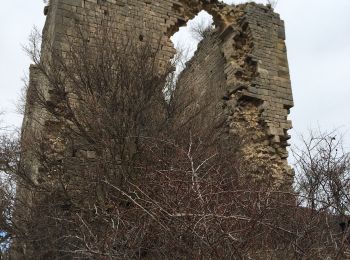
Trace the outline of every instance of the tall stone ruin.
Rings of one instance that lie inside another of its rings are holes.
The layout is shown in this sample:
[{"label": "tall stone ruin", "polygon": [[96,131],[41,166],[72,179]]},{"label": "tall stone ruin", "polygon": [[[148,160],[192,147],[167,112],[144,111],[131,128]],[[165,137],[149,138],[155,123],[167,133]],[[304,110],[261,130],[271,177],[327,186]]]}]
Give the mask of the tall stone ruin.
[{"label": "tall stone ruin", "polygon": [[[256,162],[255,167],[268,167],[277,186],[291,187],[293,174],[286,160],[288,155],[286,149],[289,136],[287,132],[291,127],[291,123],[287,118],[293,103],[285,41],[284,23],[270,7],[252,3],[235,6],[225,4],[215,0],[208,1],[200,0],[165,0],[161,1],[131,0],[51,0],[44,12],[47,17],[43,33],[45,44],[55,45],[63,51],[68,48],[65,36],[71,35],[75,24],[83,22],[87,25],[89,37],[93,37],[96,28],[104,21],[108,21],[108,26],[122,37],[127,37],[130,33],[155,44],[160,44],[159,57],[160,62],[168,62],[176,53],[170,37],[203,9],[213,16],[216,29],[213,33],[201,42],[197,51],[180,76],[175,94],[177,102],[173,124],[174,130],[179,129],[217,136],[227,141],[226,146],[230,147],[230,139],[234,136],[244,140],[242,155],[250,162]],[[31,131],[42,132],[49,131],[47,119],[44,114],[28,101],[23,126],[23,135],[30,135]],[[29,95],[34,85],[43,89],[47,87],[33,65],[30,70],[30,78]],[[49,59],[43,45],[42,59]],[[33,172],[37,171],[37,166],[31,159]],[[260,179],[265,176],[255,176]]]},{"label": "tall stone ruin", "polygon": [[[230,5],[214,0],[51,0],[43,12],[47,17],[43,32],[42,61],[52,58],[45,52],[47,45],[54,46],[63,52],[68,48],[67,35],[72,37],[75,24],[84,23],[88,37],[93,38],[97,27],[103,24],[122,38],[132,34],[140,40],[149,42],[160,47],[158,55],[159,63],[166,63],[177,53],[169,38],[203,9],[213,16],[216,29],[201,42],[195,54],[179,77],[175,93],[175,109],[172,125],[174,131],[192,132],[201,135],[210,136],[226,149],[230,150],[236,139],[240,139],[241,144],[240,151],[242,159],[250,170],[255,180],[269,179],[277,189],[292,190],[293,173],[287,162],[288,130],[292,127],[288,117],[289,111],[293,106],[293,101],[286,49],[284,23],[271,7],[253,3]],[[52,140],[56,139],[53,120],[28,99],[23,124],[22,139],[28,139],[37,132]],[[46,90],[50,99],[48,85],[34,65],[30,67],[29,98],[34,87]],[[40,164],[31,151],[31,145],[24,148],[24,162],[30,169],[34,179],[40,169]]]}]

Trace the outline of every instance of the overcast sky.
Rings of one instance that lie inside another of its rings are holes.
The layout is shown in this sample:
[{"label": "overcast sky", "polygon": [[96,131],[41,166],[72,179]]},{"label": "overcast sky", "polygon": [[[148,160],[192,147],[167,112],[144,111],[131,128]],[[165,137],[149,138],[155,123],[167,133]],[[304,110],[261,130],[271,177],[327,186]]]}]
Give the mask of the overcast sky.
[{"label": "overcast sky", "polygon": [[[350,148],[350,88],[349,84],[350,66],[350,0],[279,0],[276,10],[280,14],[286,25],[287,43],[288,54],[295,105],[291,112],[290,118],[293,122],[294,128],[291,132],[292,136],[292,143],[296,143],[298,133],[306,133],[309,128],[319,127],[323,129],[329,129],[340,128],[340,131],[345,133],[346,144]],[[41,29],[44,23],[43,9],[44,5],[41,0],[13,0],[3,1],[0,11],[0,33],[1,37],[0,44],[0,107],[7,112],[5,124],[21,125],[21,116],[15,114],[15,102],[23,85],[21,78],[27,73],[30,62],[22,50],[21,45],[25,44],[31,30],[34,25]],[[181,30],[174,40],[182,45],[189,42],[188,30]],[[226,3],[235,3],[244,1],[225,0]],[[208,17],[202,14],[200,20]],[[257,2],[266,2],[262,0]]]}]

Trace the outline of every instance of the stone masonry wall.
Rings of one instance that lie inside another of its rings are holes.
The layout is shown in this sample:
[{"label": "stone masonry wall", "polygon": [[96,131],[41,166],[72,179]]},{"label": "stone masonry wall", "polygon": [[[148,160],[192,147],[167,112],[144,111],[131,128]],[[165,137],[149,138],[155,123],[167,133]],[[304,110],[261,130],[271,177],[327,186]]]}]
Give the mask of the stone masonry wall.
[{"label": "stone masonry wall", "polygon": [[[93,45],[99,31],[102,27],[119,43],[129,39],[151,43],[154,49],[159,50],[157,59],[161,71],[176,52],[169,38],[179,29],[203,9],[213,16],[216,30],[199,44],[199,48],[185,70],[180,76],[175,94],[175,113],[172,123],[173,131],[191,132],[206,137],[227,149],[231,149],[237,139],[241,143],[239,153],[248,175],[240,177],[252,181],[272,182],[274,188],[288,190],[292,189],[293,174],[287,163],[287,153],[286,148],[289,137],[287,132],[291,125],[287,118],[289,111],[293,104],[286,52],[284,26],[278,15],[269,7],[252,3],[235,6],[223,4],[217,0],[51,0],[43,12],[47,17],[43,33],[43,42],[40,62],[47,62],[52,59],[49,49],[53,47],[64,54],[79,37],[77,27],[85,39]],[[63,123],[50,116],[33,102],[32,96],[36,89],[42,90],[49,102],[54,98],[44,77],[34,65],[30,67],[30,82],[22,131],[22,163],[30,173],[34,182],[39,182],[41,167],[35,153],[38,147],[37,137],[45,141],[51,156],[58,160],[66,141],[61,136]],[[17,245],[15,240],[12,253],[15,259],[20,259],[20,254],[25,255],[26,245]],[[19,183],[17,195],[30,202],[32,196]],[[160,115],[165,114],[164,100],[159,100],[153,109]],[[21,209],[17,207],[16,215],[22,216]],[[89,151],[81,151],[89,157]]]},{"label": "stone masonry wall", "polygon": [[291,127],[291,123],[287,118],[290,109],[293,105],[285,43],[284,25],[277,14],[267,7],[255,4],[246,4],[232,8],[229,25],[223,30],[218,30],[204,40],[180,77],[176,92],[176,115],[174,119],[174,124],[177,129],[187,129],[202,135],[212,135],[216,138],[224,139],[228,146],[240,139],[242,160],[250,173],[247,177],[274,183],[274,187],[289,189],[292,185],[293,179],[293,173],[286,160],[288,155],[286,148],[289,137],[287,132]]},{"label": "stone masonry wall", "polygon": [[[205,10],[212,15],[217,29],[213,34],[202,42],[195,56],[181,76],[176,92],[177,101],[174,122],[174,130],[185,127],[189,130],[201,131],[205,134],[225,138],[238,136],[246,143],[242,148],[242,155],[247,162],[254,161],[253,168],[266,168],[265,172],[277,186],[285,185],[291,187],[292,173],[286,161],[287,155],[286,149],[288,137],[287,130],[291,128],[291,124],[287,119],[288,111],[293,105],[285,43],[284,24],[271,8],[251,3],[237,6],[223,4],[216,0],[52,0],[43,12],[48,16],[43,32],[42,61],[51,59],[47,46],[53,46],[64,53],[77,38],[77,26],[82,29],[83,35],[92,45],[100,27],[106,28],[117,42],[132,38],[140,41],[151,42],[155,49],[159,49],[158,57],[160,70],[174,56],[175,50],[169,38],[201,10]],[[55,138],[54,120],[36,108],[28,100],[23,127],[23,135],[30,136],[34,133],[49,134],[51,138]],[[31,78],[35,79],[35,86],[50,93],[47,85],[32,67]],[[29,94],[34,86],[34,83],[30,83]],[[157,110],[166,109],[158,105]],[[33,124],[33,120],[39,123]],[[27,145],[29,152],[31,148]]]},{"label": "stone masonry wall", "polygon": [[[228,150],[239,140],[241,160],[248,174],[240,177],[252,181],[259,181],[271,183],[273,188],[288,190],[292,189],[293,174],[287,162],[287,141],[289,137],[287,132],[291,127],[291,122],[287,118],[290,109],[293,105],[285,43],[284,25],[277,14],[269,7],[252,3],[235,6],[222,3],[217,0],[51,0],[43,12],[47,17],[44,29],[41,62],[47,62],[52,59],[49,49],[53,47],[64,54],[70,48],[70,44],[79,39],[77,28],[81,29],[84,39],[94,45],[99,30],[103,28],[120,43],[128,39],[151,43],[154,49],[158,50],[159,71],[163,69],[176,52],[169,38],[179,29],[203,9],[213,16],[216,30],[203,40],[193,58],[180,76],[175,94],[175,112],[172,123],[173,131],[190,132],[207,137]],[[34,65],[30,68],[30,81],[22,132],[22,161],[36,182],[41,168],[35,157],[36,143],[34,136],[41,136],[51,148],[49,155],[58,157],[65,144],[65,140],[61,138],[62,124],[33,103],[31,96],[37,88],[43,91],[48,100],[54,98],[50,93],[49,85]],[[160,115],[165,113],[165,100],[159,100],[154,109]],[[29,201],[30,196],[19,184],[18,194]],[[13,250],[25,254],[25,246],[14,243]]]},{"label": "stone masonry wall", "polygon": [[226,62],[221,50],[221,40],[215,32],[200,43],[198,49],[193,58],[186,65],[186,69],[182,72],[178,81],[177,88],[175,92],[174,104],[175,115],[172,120],[172,124],[175,130],[179,129],[183,132],[189,133],[192,130],[192,134],[209,137],[212,135],[220,135],[222,127],[226,120],[223,107],[223,102],[222,98],[226,96],[225,62]]}]

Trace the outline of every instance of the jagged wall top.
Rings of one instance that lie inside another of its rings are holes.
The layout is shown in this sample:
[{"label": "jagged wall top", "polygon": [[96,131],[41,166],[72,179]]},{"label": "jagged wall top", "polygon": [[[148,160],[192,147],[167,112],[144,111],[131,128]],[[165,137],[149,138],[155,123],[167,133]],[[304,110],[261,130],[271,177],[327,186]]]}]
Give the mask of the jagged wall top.
[{"label": "jagged wall top", "polygon": [[158,1],[152,0],[51,0],[48,5],[44,10],[44,14],[48,16],[46,22],[44,35],[50,40],[51,44],[64,43],[62,36],[73,34],[73,25],[79,23],[87,23],[90,27],[91,38],[99,24],[100,25],[102,20],[108,21],[108,27],[117,32],[120,37],[132,34],[137,36],[142,35],[143,40],[148,40],[155,43],[160,42],[162,50],[161,60],[168,61],[176,52],[169,38],[181,27],[185,25],[187,21],[191,19],[201,11],[205,10],[213,16],[215,25],[222,31],[234,21],[235,13],[239,12],[244,8],[231,5],[225,4],[216,0],[162,0]]},{"label": "jagged wall top", "polygon": [[[115,36],[116,40],[135,36],[137,40],[150,42],[159,50],[158,57],[161,66],[167,64],[176,52],[170,38],[179,28],[204,9],[213,16],[217,31],[218,50],[216,54],[223,58],[221,80],[224,91],[216,98],[232,100],[254,100],[259,102],[259,122],[266,133],[267,145],[273,150],[270,154],[277,154],[281,160],[285,160],[287,156],[286,148],[288,137],[287,130],[291,128],[291,122],[286,118],[293,103],[285,43],[284,23],[270,7],[254,3],[241,4],[236,6],[225,4],[216,0],[68,0],[52,0],[44,12],[48,15],[44,31],[44,38],[48,39],[49,44],[55,44],[64,52],[69,46],[65,37],[74,37],[74,27],[78,24],[84,24],[88,40],[93,41],[99,26],[106,26]],[[203,80],[198,96],[193,97],[198,100],[192,103],[189,107],[197,105],[206,86]],[[211,66],[205,58],[201,66],[202,71]],[[214,53],[208,47],[203,55],[207,58]],[[216,92],[219,86],[213,85],[207,90]],[[188,68],[189,78],[196,78],[195,74]],[[192,82],[187,88],[195,87],[198,82]]]}]

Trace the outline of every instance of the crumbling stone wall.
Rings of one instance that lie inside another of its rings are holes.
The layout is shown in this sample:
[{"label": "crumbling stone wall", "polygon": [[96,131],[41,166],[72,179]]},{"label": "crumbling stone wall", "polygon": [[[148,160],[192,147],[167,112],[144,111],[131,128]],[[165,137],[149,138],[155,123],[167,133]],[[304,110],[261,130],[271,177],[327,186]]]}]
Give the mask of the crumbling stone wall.
[{"label": "crumbling stone wall", "polygon": [[287,118],[289,111],[293,104],[286,51],[284,25],[279,16],[268,7],[255,4],[246,4],[238,6],[225,8],[232,10],[227,14],[229,22],[225,27],[214,32],[201,43],[193,59],[188,63],[187,67],[180,77],[176,92],[176,115],[174,119],[174,124],[177,129],[187,129],[202,135],[215,135],[229,144],[235,142],[231,139],[240,139],[241,145],[240,155],[251,175],[246,177],[251,178],[253,174],[255,180],[267,181],[274,183],[274,187],[286,189],[291,188],[293,180],[293,174],[286,160],[288,155],[286,148],[289,137],[287,132],[291,127],[291,123]]},{"label": "crumbling stone wall", "polygon": [[[238,152],[248,175],[240,176],[251,181],[271,182],[273,188],[288,190],[292,189],[293,174],[287,162],[287,141],[289,137],[287,132],[291,125],[287,118],[289,111],[293,104],[285,43],[284,25],[277,14],[269,7],[252,3],[235,6],[222,3],[216,0],[51,0],[43,12],[47,17],[44,29],[41,62],[46,62],[52,59],[49,49],[52,47],[64,53],[70,48],[70,44],[79,38],[76,28],[81,28],[85,40],[92,44],[96,41],[98,29],[102,27],[119,43],[131,38],[140,42],[150,42],[157,51],[160,71],[176,53],[170,38],[178,29],[203,9],[213,16],[216,29],[201,42],[195,55],[180,76],[175,93],[174,113],[170,126],[174,132],[192,133],[207,137],[224,149],[231,150],[239,139],[240,144]],[[43,90],[49,101],[55,99],[45,79],[34,65],[30,68],[30,82],[22,133],[23,147],[22,162],[31,174],[34,181],[38,181],[40,166],[34,152],[38,144],[33,136],[42,136],[50,152],[58,161],[67,141],[61,136],[64,123],[51,116],[33,102],[31,96],[37,88]],[[164,97],[159,93],[160,98],[153,106],[159,117],[166,114]],[[83,150],[76,153],[88,157],[95,157],[93,151]],[[25,199],[30,200],[29,194],[19,185],[18,192]],[[14,241],[13,252],[26,250],[24,245],[17,245]]]},{"label": "crumbling stone wall", "polygon": [[[52,0],[43,12],[48,16],[43,32],[44,42],[42,49],[42,62],[51,58],[47,46],[53,46],[64,53],[70,47],[69,43],[77,37],[76,25],[82,26],[86,39],[93,44],[97,29],[102,26],[120,42],[131,37],[140,41],[151,42],[155,48],[159,49],[158,57],[160,70],[173,57],[176,52],[169,38],[201,10],[205,10],[213,16],[217,30],[201,43],[199,49],[179,79],[176,94],[175,115],[173,121],[174,131],[181,128],[214,136],[219,140],[228,140],[226,146],[230,146],[230,139],[237,137],[243,140],[241,155],[251,167],[252,171],[263,168],[269,178],[279,187],[291,187],[292,173],[286,161],[287,155],[286,149],[288,137],[287,130],[291,128],[291,124],[287,119],[288,111],[293,105],[285,44],[284,26],[278,15],[269,7],[252,3],[235,6],[222,3],[215,0]],[[49,133],[54,140],[56,122],[42,111],[36,109],[28,100],[23,127],[23,135],[29,137],[36,133]],[[31,68],[31,77],[38,88],[49,90],[44,80]],[[161,104],[157,104],[157,110],[166,110]],[[31,83],[29,93],[35,84]],[[260,175],[254,177],[265,179]]]}]

